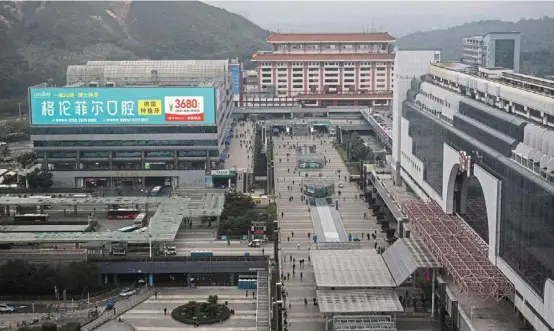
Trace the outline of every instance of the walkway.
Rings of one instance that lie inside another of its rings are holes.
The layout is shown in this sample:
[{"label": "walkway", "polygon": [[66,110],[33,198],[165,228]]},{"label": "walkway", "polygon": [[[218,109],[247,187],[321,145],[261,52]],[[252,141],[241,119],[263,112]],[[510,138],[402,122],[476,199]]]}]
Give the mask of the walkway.
[{"label": "walkway", "polygon": [[[255,126],[249,121],[245,121],[244,127],[237,124],[233,130],[233,137],[229,146],[227,153],[229,156],[225,162],[225,169],[231,170],[235,168],[240,169],[244,169],[253,168],[253,151],[249,150],[244,143],[241,145],[241,140],[250,142],[253,146],[254,142]],[[248,137],[240,138],[240,134],[244,134]],[[235,137],[239,134],[239,138]],[[249,129],[250,134],[247,133]]]},{"label": "walkway", "polygon": [[[188,330],[203,331],[256,331],[256,301],[252,296],[249,290],[250,294],[247,298],[244,291],[233,287],[200,287],[196,288],[159,288],[157,298],[152,297],[135,308],[122,316],[122,318],[131,324],[138,331],[184,331]],[[222,302],[228,301],[228,307],[235,310],[235,314],[221,324],[203,326],[196,328],[192,325],[185,325],[175,320],[170,316],[173,309],[190,301],[206,301],[209,295],[217,295],[221,303]],[[164,315],[164,308],[168,309],[168,315]]]},{"label": "walkway", "polygon": [[107,322],[122,315],[126,312],[130,310],[141,303],[146,300],[154,294],[154,289],[144,289],[140,290],[137,294],[126,299],[118,299],[116,302],[113,310],[101,312],[99,317],[89,323],[82,326],[81,331],[90,331],[95,329]]},{"label": "walkway", "polygon": [[[313,234],[314,229],[310,213],[306,205],[301,202],[300,182],[301,178],[299,174],[292,175],[296,160],[296,151],[287,149],[286,142],[298,144],[316,144],[318,149],[330,160],[325,168],[320,170],[302,171],[302,177],[307,173],[317,173],[322,172],[324,178],[335,178],[339,180],[336,171],[340,169],[345,188],[341,188],[342,196],[339,206],[339,213],[346,232],[358,237],[381,229],[373,219],[364,220],[363,215],[367,208],[361,199],[354,199],[359,193],[355,183],[344,182],[344,175],[348,175],[347,169],[339,155],[333,147],[328,137],[322,146],[319,140],[314,141],[312,137],[295,137],[293,139],[289,137],[281,138],[274,138],[275,156],[277,160],[275,164],[276,193],[280,193],[281,197],[278,201],[279,214],[283,211],[284,217],[279,219],[279,225],[281,229],[281,261],[286,257],[286,262],[282,263],[284,275],[290,274],[290,279],[283,282],[288,293],[287,304],[292,304],[288,314],[288,319],[291,324],[288,331],[319,330],[324,330],[324,320],[318,308],[312,304],[304,305],[304,297],[310,302],[316,295],[315,277],[311,265],[308,261],[308,248],[313,245],[313,240],[308,237],[308,233]],[[291,256],[297,260],[305,259],[305,264],[302,268],[296,263],[296,277],[293,277],[292,270],[293,263],[288,261]],[[366,248],[373,248],[373,241],[366,240],[360,243]],[[288,162],[285,153],[292,153]],[[288,202],[290,195],[294,198],[293,202]],[[384,241],[379,237],[380,244],[384,246]],[[303,272],[303,280],[299,276],[299,272]],[[282,162],[277,162],[280,157]]]},{"label": "walkway", "polygon": [[319,242],[341,242],[348,241],[348,237],[340,216],[339,212],[329,206],[325,200],[326,199],[316,199],[316,206],[312,206],[310,212],[314,230],[314,234],[317,234]]}]

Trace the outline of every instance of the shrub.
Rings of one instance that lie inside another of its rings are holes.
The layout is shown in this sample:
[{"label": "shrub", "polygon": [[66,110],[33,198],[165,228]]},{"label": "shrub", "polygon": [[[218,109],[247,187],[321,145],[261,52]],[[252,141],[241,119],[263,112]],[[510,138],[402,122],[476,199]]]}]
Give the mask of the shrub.
[{"label": "shrub", "polygon": [[57,331],[57,325],[55,323],[51,322],[44,322],[42,325],[42,331]]},{"label": "shrub", "polygon": [[81,330],[81,326],[79,323],[75,322],[70,322],[60,327],[58,331],[79,331]]},{"label": "shrub", "polygon": [[171,314],[174,319],[182,323],[189,324],[211,324],[218,323],[227,319],[230,317],[230,310],[222,304],[212,303],[218,300],[217,296],[210,296],[209,298],[212,302],[202,302],[200,303],[191,301],[184,305],[178,307],[173,310]]}]

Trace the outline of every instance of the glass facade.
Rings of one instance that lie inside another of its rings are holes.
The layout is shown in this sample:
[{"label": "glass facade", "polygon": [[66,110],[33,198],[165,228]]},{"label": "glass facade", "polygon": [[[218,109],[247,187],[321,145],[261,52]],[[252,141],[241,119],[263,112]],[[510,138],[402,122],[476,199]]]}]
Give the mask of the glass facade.
[{"label": "glass facade", "polygon": [[514,69],[514,61],[515,39],[495,39],[495,67],[501,67],[510,69]]},{"label": "glass facade", "polygon": [[82,140],[76,141],[34,141],[34,147],[83,147],[106,146],[178,146],[218,146],[218,140],[98,140],[94,141]]},{"label": "glass facade", "polygon": [[182,133],[217,133],[217,126],[154,126],[128,127],[124,126],[108,127],[101,126],[99,127],[80,127],[76,126],[72,127],[56,127],[52,126],[46,127],[40,127],[32,126],[30,129],[31,134],[36,135],[72,134],[70,135],[81,134],[139,134]]},{"label": "glass facade", "polygon": [[[530,172],[473,137],[420,110],[413,104],[405,102],[403,106],[403,114],[410,122],[410,136],[423,142],[415,142],[417,152],[426,164],[433,164],[439,161],[442,168],[442,146],[439,153],[437,144],[444,142],[457,150],[478,152],[481,157],[473,159],[475,163],[497,178],[502,182],[501,203],[499,210],[500,227],[499,244],[499,255],[534,288],[537,293],[543,295],[545,282],[548,277],[554,279],[554,261],[552,257],[554,250],[554,194],[554,185]],[[475,183],[468,192],[468,201],[479,195],[479,189]],[[434,183],[428,173],[425,180],[430,184]],[[429,170],[434,171],[432,165]]]},{"label": "glass facade", "polygon": [[442,170],[443,158],[443,149],[444,138],[446,131],[442,126],[435,125],[422,115],[415,105],[411,106],[407,102],[403,108],[403,117],[410,121],[408,134],[412,139],[413,144],[412,149],[414,155],[424,163],[424,180],[440,195],[442,195],[442,188],[443,174]]}]

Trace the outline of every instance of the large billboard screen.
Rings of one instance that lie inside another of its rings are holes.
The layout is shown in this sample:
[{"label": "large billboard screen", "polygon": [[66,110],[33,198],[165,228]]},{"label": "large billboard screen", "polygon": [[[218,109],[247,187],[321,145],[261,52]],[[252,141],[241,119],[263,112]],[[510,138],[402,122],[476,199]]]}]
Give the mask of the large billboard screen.
[{"label": "large billboard screen", "polygon": [[242,79],[241,65],[239,64],[233,64],[229,65],[229,70],[231,74],[233,89],[233,95],[235,96],[239,96],[241,91]]},{"label": "large billboard screen", "polygon": [[31,124],[36,125],[166,125],[170,124],[179,125],[198,125],[215,123],[215,89],[211,87],[174,87],[170,88],[156,87],[131,87],[127,88],[30,88],[29,93],[31,116]]}]

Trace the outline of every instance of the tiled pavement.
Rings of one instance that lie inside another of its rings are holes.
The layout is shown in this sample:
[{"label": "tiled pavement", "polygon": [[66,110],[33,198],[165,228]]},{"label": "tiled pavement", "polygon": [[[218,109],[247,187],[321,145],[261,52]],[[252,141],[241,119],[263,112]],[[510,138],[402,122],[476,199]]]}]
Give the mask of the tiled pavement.
[{"label": "tiled pavement", "polygon": [[[152,297],[132,310],[123,315],[122,318],[131,324],[138,331],[176,331],[191,330],[202,331],[206,330],[213,331],[217,330],[240,331],[256,331],[256,301],[250,294],[247,298],[244,290],[240,290],[234,287],[198,287],[196,288],[166,288],[158,289],[158,293],[157,297]],[[235,310],[235,314],[225,321],[220,324],[207,325],[196,328],[192,325],[187,325],[174,320],[171,316],[171,311],[175,308],[192,300],[199,301],[205,301],[209,295],[218,295],[220,302],[228,301],[229,308]],[[168,314],[164,316],[164,308],[168,308]]]},{"label": "tiled pavement", "polygon": [[[337,186],[339,180],[345,185],[341,190],[341,197],[335,196],[334,199],[339,199],[339,210],[347,233],[360,237],[376,230],[379,231],[378,225],[370,218],[363,220],[363,214],[368,211],[361,200],[354,197],[359,194],[356,184],[344,180],[344,175],[348,176],[347,168],[327,137],[313,141],[313,137],[287,137],[283,138],[274,138],[275,160],[276,194],[280,193],[279,204],[279,214],[283,211],[283,217],[279,216],[279,223],[281,231],[281,245],[280,256],[282,263],[285,278],[290,273],[290,279],[284,281],[285,287],[288,294],[286,305],[290,305],[288,317],[290,331],[305,330],[324,330],[324,320],[317,307],[313,305],[313,299],[316,294],[316,288],[314,275],[312,267],[308,260],[308,249],[314,249],[312,239],[308,238],[308,233],[313,234],[312,222],[307,206],[301,202],[300,181],[306,173],[317,176],[322,171],[324,177],[335,179],[335,191],[340,190]],[[322,153],[330,160],[323,169],[313,170],[302,170],[300,174],[293,174],[296,162],[296,149],[290,149],[288,144],[312,145],[316,143],[318,153]],[[289,260],[291,256],[296,259],[296,277],[292,274],[293,263]],[[361,240],[364,247],[373,247],[373,241]],[[304,258],[306,262],[304,267],[298,266],[298,260]],[[308,298],[308,305],[304,305],[304,298]],[[291,154],[287,162],[286,153]],[[289,202],[289,196],[293,196],[293,201]],[[340,168],[340,179],[337,172]],[[304,275],[300,280],[300,273]],[[322,139],[327,141],[321,144]],[[382,239],[380,244],[384,245]]]}]

